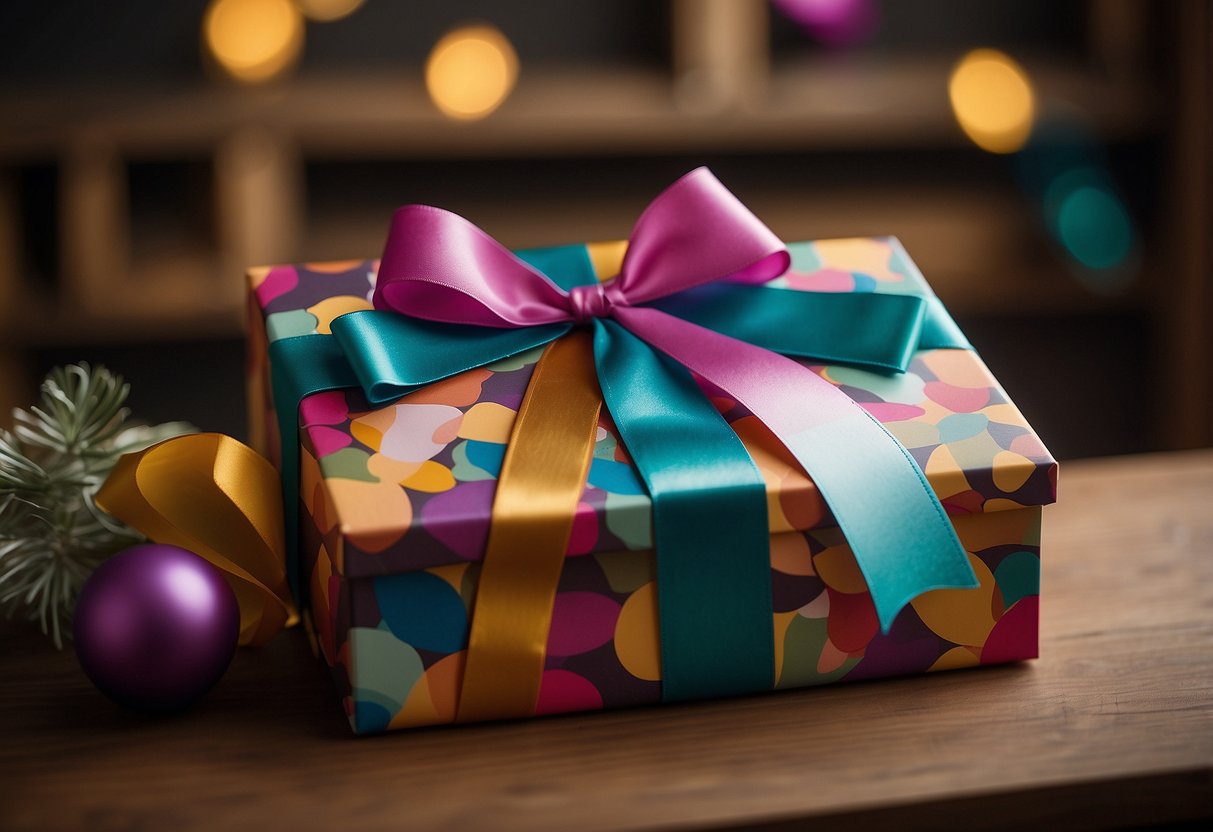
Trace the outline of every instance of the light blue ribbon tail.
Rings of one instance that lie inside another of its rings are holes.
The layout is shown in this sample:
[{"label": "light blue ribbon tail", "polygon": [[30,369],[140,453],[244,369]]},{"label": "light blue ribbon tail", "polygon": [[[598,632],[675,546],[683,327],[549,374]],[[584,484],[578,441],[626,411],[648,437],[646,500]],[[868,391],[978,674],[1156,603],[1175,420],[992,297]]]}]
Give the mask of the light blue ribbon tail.
[{"label": "light blue ribbon tail", "polygon": [[882,632],[888,632],[900,611],[919,595],[940,588],[974,588],[979,583],[943,506],[908,451],[879,422],[858,408],[854,417],[821,424],[790,439],[788,448],[812,477],[844,535],[867,582]]}]

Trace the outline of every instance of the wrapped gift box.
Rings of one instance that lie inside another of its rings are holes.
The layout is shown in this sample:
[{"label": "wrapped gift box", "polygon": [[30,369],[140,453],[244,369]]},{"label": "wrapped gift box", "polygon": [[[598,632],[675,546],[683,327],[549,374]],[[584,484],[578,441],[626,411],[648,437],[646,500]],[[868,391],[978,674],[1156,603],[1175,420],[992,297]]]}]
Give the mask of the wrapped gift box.
[{"label": "wrapped gift box", "polygon": [[[273,458],[300,453],[301,581],[319,648],[332,671],[352,727],[359,733],[451,722],[455,718],[470,621],[498,476],[516,414],[542,347],[442,381],[374,408],[357,388],[316,393],[299,407],[300,447],[279,448],[267,357],[270,342],[297,336],[330,337],[330,323],[343,313],[370,308],[378,262],[366,260],[251,269],[249,390],[253,444]],[[882,634],[862,573],[811,480],[756,420],[728,400],[714,399],[762,471],[768,494],[776,685],[779,689],[1021,660],[1036,657],[1041,507],[1055,500],[1057,463],[974,351],[942,348],[917,352],[906,374],[885,375],[843,366],[812,366],[870,412],[907,448],[945,507],[981,585],[976,590],[936,590],[920,596]],[[536,715],[656,703],[662,699],[650,499],[604,410],[553,610]],[[769,286],[804,291],[916,294],[929,299],[931,314],[952,325],[919,272],[895,238],[790,243],[792,268]],[[588,246],[600,279],[613,274],[623,254],[622,243]]]}]

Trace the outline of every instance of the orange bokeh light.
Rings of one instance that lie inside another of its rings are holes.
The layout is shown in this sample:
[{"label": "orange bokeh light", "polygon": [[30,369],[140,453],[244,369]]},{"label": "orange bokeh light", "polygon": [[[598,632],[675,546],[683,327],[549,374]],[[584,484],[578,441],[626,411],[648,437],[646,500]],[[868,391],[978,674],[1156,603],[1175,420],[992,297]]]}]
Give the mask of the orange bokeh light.
[{"label": "orange bokeh light", "polygon": [[966,54],[956,66],[951,75],[948,88],[952,108],[960,127],[975,144],[989,152],[1003,154],[1018,151],[1027,141],[1035,120],[1035,97],[1030,80],[1021,66],[1006,54],[994,49],[977,49]]},{"label": "orange bokeh light", "polygon": [[436,43],[428,58],[425,71],[426,86],[432,100],[439,110],[449,117],[464,120],[473,120],[486,117],[499,107],[512,91],[518,72],[518,58],[508,39],[496,28],[486,25],[460,27],[448,33]]},{"label": "orange bokeh light", "polygon": [[205,48],[223,72],[237,81],[252,84],[265,82],[281,75],[293,67],[301,55],[304,37],[304,22],[298,8],[288,0],[213,0],[206,11],[203,23],[203,39]]}]

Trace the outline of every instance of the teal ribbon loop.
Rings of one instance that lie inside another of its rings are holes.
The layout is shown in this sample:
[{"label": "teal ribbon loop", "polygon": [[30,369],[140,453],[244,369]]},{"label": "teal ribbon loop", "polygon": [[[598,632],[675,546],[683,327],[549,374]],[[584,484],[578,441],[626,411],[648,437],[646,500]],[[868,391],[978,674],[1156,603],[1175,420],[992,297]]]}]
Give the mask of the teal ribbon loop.
[{"label": "teal ribbon loop", "polygon": [[918,296],[811,292],[740,284],[718,283],[696,287],[648,304],[669,314],[774,352],[831,363],[852,364],[879,371],[905,372],[914,353],[927,307],[926,301]]},{"label": "teal ribbon loop", "polygon": [[557,324],[519,329],[509,329],[439,323],[404,316],[391,312],[374,310],[343,315],[332,322],[332,334],[348,357],[350,365],[370,404],[377,405],[394,400],[416,388],[545,344],[567,333],[572,327],[568,324]]}]

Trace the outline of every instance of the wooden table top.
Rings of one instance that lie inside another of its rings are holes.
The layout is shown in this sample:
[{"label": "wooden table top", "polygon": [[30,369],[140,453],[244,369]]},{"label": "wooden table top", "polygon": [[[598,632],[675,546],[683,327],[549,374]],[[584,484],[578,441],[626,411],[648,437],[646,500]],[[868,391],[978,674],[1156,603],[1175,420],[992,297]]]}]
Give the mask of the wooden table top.
[{"label": "wooden table top", "polygon": [[808,819],[874,828],[1001,828],[1028,824],[1077,829],[1213,818],[1213,451],[1077,462],[1063,466],[1060,504],[1045,510],[1041,660],[1020,665],[820,688],[723,701],[356,738],[350,733],[325,672],[297,630],[258,650],[241,650],[231,670],[201,706],[179,717],[151,718],[121,711],[93,689],[69,652],[59,653],[26,626],[8,625],[0,652],[0,829],[37,829],[442,829],[798,828]]}]

